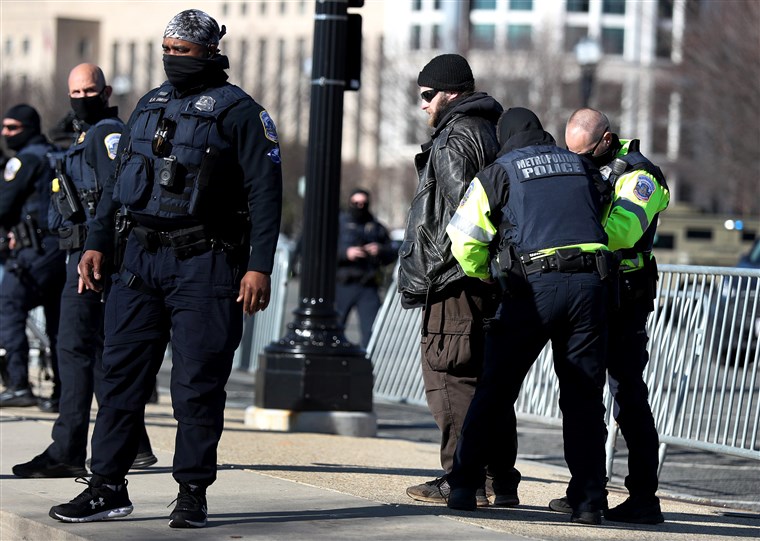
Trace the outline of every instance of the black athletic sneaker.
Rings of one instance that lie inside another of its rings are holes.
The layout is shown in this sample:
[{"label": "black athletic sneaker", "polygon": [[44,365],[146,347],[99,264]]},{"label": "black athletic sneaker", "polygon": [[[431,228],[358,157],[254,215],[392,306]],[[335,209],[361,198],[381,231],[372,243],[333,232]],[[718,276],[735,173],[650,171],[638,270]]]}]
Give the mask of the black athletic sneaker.
[{"label": "black athletic sneaker", "polygon": [[187,483],[180,483],[180,489],[176,500],[176,505],[170,516],[169,526],[173,528],[200,528],[206,526],[208,513],[207,512],[207,502],[205,494],[205,488],[194,486]]},{"label": "black athletic sneaker", "polygon": [[26,478],[64,478],[69,477],[73,478],[87,476],[87,470],[80,466],[58,462],[53,459],[47,452],[43,453],[33,458],[31,461],[13,466],[12,471],[17,477]]},{"label": "black athletic sneaker", "polygon": [[573,511],[572,507],[569,504],[566,496],[561,498],[553,499],[550,501],[548,506],[550,510],[557,512],[571,514]]},{"label": "black athletic sneaker", "polygon": [[68,503],[54,506],[50,509],[49,516],[54,519],[65,522],[85,522],[96,521],[127,516],[132,512],[133,506],[129,498],[126,486],[126,480],[114,490],[106,486],[101,478],[94,476],[91,481],[84,478],[78,478],[76,482],[87,485],[87,489]]},{"label": "black athletic sneaker", "polygon": [[654,497],[645,499],[632,497],[627,498],[625,501],[617,506],[605,511],[605,518],[610,521],[643,524],[659,524],[664,522],[664,517],[661,511],[659,500],[656,496]]}]

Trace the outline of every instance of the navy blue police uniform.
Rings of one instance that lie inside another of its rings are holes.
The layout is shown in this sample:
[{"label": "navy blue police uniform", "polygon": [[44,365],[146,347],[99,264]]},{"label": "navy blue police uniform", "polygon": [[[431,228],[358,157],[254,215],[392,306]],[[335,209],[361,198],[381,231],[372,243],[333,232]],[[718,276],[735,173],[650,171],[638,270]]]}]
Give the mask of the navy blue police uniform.
[{"label": "navy blue police uniform", "polygon": [[121,205],[135,223],[127,240],[121,272],[116,273],[106,304],[101,401],[92,440],[92,473],[117,483],[124,478],[137,451],[137,432],[169,339],[172,347],[171,395],[177,427],[173,474],[176,481],[206,488],[216,480],[216,450],[222,431],[226,384],[242,331],[242,311],[237,299],[242,276],[248,271],[271,273],[281,217],[281,167],[276,127],[266,111],[241,89],[225,82],[181,94],[168,82],[141,98],[128,123],[129,133],[120,140],[116,183],[107,185],[84,248],[109,253],[113,229],[113,215]]},{"label": "navy blue police uniform", "polygon": [[[517,447],[506,444],[516,437],[515,403],[524,377],[547,342],[552,341],[555,369],[559,382],[566,460],[572,476],[567,494],[577,512],[591,512],[590,521],[597,524],[605,501],[605,442],[606,432],[602,394],[605,380],[607,286],[601,275],[612,259],[605,247],[607,237],[601,224],[602,200],[588,163],[573,153],[557,147],[533,115],[516,113],[512,125],[527,129],[513,129],[511,137],[502,136],[504,115],[499,126],[503,154],[490,166],[477,175],[446,231],[452,239],[452,251],[467,274],[481,278],[506,272],[507,289],[487,333],[484,369],[462,429],[449,482],[452,490],[449,507],[475,509],[475,489],[483,484],[485,465],[514,466]],[[497,242],[499,227],[501,241],[494,273],[489,272],[489,245]],[[514,449],[509,456],[497,462],[490,455],[496,450]]]},{"label": "navy blue police uniform", "polygon": [[[51,183],[54,173],[47,155],[56,150],[42,134],[37,134],[5,165],[3,181],[0,185],[0,229],[13,232],[16,239],[16,248],[6,262],[4,275],[0,287],[0,344],[6,351],[9,382],[7,392],[0,395],[0,406],[15,405],[20,395],[31,398],[28,367],[29,347],[26,330],[27,312],[38,306],[43,306],[45,317],[45,330],[50,344],[50,356],[54,377],[53,398],[57,398],[60,391],[58,376],[56,351],[60,306],[60,296],[64,281],[64,254],[59,251],[56,235],[48,230],[47,219]],[[29,402],[22,405],[33,405]]]},{"label": "navy blue police uniform", "polygon": [[[104,110],[103,118],[92,125],[80,120],[75,142],[66,151],[62,170],[72,182],[85,213],[64,221],[55,203],[61,189],[60,182],[54,184],[53,202],[49,215],[50,230],[58,232],[60,248],[66,252],[66,283],[61,298],[62,312],[67,316],[61,320],[58,347],[59,368],[62,384],[60,412],[52,431],[53,442],[46,451],[52,462],[82,468],[85,464],[92,397],[96,394],[101,370],[100,361],[103,349],[104,300],[99,292],[88,290],[78,293],[79,274],[77,269],[89,226],[95,218],[96,208],[107,180],[114,172],[119,139],[127,127],[118,117],[118,108],[111,107]],[[151,447],[144,425],[140,435],[139,452],[151,455]]]}]

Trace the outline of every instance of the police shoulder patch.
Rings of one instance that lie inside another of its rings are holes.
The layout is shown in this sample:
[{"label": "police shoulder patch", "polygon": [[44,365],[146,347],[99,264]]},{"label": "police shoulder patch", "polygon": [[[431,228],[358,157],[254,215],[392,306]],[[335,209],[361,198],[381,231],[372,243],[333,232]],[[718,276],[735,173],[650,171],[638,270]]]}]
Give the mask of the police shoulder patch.
[{"label": "police shoulder patch", "polygon": [[271,159],[273,163],[278,164],[282,163],[281,162],[280,150],[279,147],[276,147],[266,154]]},{"label": "police shoulder patch", "polygon": [[639,175],[636,181],[636,185],[633,191],[636,198],[642,201],[648,201],[655,190],[655,185],[653,180],[649,177],[645,175]]},{"label": "police shoulder patch", "polygon": [[106,148],[109,159],[113,160],[116,156],[117,150],[121,135],[121,134],[117,132],[108,134],[104,139],[104,143]]},{"label": "police shoulder patch", "polygon": [[469,198],[471,193],[474,188],[474,184],[475,184],[474,180],[472,181],[471,181],[468,187],[459,204],[459,207],[463,207],[466,203]]},{"label": "police shoulder patch", "polygon": [[6,164],[4,171],[4,180],[7,182],[13,181],[16,176],[22,165],[21,161],[17,158],[13,156]]},{"label": "police shoulder patch", "polygon": [[278,143],[278,137],[275,125],[269,114],[265,111],[261,111],[260,115],[259,115],[264,128],[264,131],[266,138],[275,143]]}]

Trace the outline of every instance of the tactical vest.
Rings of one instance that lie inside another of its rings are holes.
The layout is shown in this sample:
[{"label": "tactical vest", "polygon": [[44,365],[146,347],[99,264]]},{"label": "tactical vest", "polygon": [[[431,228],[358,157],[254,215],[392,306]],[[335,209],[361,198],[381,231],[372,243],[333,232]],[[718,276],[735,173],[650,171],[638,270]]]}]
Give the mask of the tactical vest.
[{"label": "tactical vest", "polygon": [[47,229],[48,219],[48,209],[50,202],[50,187],[55,174],[49,163],[48,154],[56,150],[54,146],[48,143],[33,143],[23,148],[17,155],[23,166],[25,155],[32,155],[37,157],[41,163],[41,169],[39,178],[35,179],[35,191],[25,202],[22,207],[21,214],[22,218],[28,215],[32,217],[36,222],[38,227],[42,229]]},{"label": "tactical vest", "polygon": [[528,254],[545,249],[589,243],[606,244],[607,238],[600,220],[600,205],[593,182],[587,175],[580,156],[552,145],[540,145],[514,150],[496,160],[506,172],[510,181],[508,202],[502,210],[504,222],[510,224],[503,233],[503,240],[514,246],[518,254]]},{"label": "tactical vest", "polygon": [[86,134],[94,132],[96,127],[105,125],[112,127],[113,133],[123,133],[125,124],[118,118],[108,118],[101,120],[89,128],[67,151],[65,157],[64,170],[75,186],[84,209],[87,222],[91,221],[95,215],[94,211],[102,191],[106,178],[98,175],[93,165],[87,162],[85,154],[88,146],[96,144],[106,144],[102,141],[94,141]]},{"label": "tactical vest", "polygon": [[[642,154],[639,151],[639,140],[634,139],[629,142],[627,154],[617,157],[626,162],[627,166],[625,172],[640,170],[645,171],[654,177],[655,179],[663,188],[668,189],[666,180],[661,170]],[[632,248],[621,251],[625,259],[633,259],[639,256],[638,254],[652,251],[653,244],[656,231],[659,213],[656,213],[653,217],[649,226],[642,236]]]},{"label": "tactical vest", "polygon": [[190,216],[191,199],[195,190],[197,198],[199,176],[208,170],[203,157],[225,155],[230,148],[229,142],[222,137],[220,119],[227,110],[242,100],[250,98],[244,91],[233,85],[205,89],[202,93],[183,98],[173,97],[174,87],[166,81],[152,96],[138,113],[131,124],[130,143],[121,161],[113,197],[133,213],[171,219]]}]

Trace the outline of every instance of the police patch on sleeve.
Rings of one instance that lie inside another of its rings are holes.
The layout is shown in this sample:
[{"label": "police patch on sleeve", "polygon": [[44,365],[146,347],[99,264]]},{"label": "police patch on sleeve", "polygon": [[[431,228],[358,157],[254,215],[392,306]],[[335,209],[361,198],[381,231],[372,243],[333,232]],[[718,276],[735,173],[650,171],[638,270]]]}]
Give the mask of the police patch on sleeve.
[{"label": "police patch on sleeve", "polygon": [[112,133],[107,135],[104,139],[104,143],[108,154],[109,159],[113,160],[116,156],[117,150],[121,135],[120,133]]},{"label": "police patch on sleeve", "polygon": [[276,147],[266,154],[271,159],[273,163],[278,164],[282,163],[281,162],[280,150],[279,147]]},{"label": "police patch on sleeve", "polygon": [[654,181],[646,175],[639,175],[637,179],[635,188],[634,189],[634,194],[636,197],[638,199],[645,202],[649,200],[655,189]]},{"label": "police patch on sleeve", "polygon": [[22,165],[21,161],[17,158],[13,156],[6,164],[4,171],[4,181],[8,182],[12,181],[16,176]]},{"label": "police patch on sleeve", "polygon": [[475,182],[471,181],[468,187],[459,204],[459,207],[463,207],[466,203],[474,187]]},{"label": "police patch on sleeve", "polygon": [[261,111],[260,116],[263,125],[266,138],[275,143],[278,143],[278,138],[274,122],[266,111]]}]

